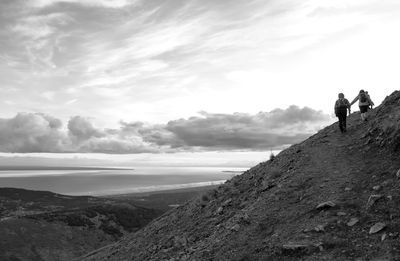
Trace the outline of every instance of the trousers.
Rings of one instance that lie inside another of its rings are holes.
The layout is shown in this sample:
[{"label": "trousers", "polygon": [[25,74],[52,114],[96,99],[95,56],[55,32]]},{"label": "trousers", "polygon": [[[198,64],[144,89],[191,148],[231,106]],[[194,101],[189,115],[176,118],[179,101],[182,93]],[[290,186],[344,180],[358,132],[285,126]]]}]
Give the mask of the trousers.
[{"label": "trousers", "polygon": [[346,126],[347,112],[347,108],[345,107],[343,108],[339,108],[337,118],[338,116],[339,122],[339,126],[341,133],[346,132]]}]

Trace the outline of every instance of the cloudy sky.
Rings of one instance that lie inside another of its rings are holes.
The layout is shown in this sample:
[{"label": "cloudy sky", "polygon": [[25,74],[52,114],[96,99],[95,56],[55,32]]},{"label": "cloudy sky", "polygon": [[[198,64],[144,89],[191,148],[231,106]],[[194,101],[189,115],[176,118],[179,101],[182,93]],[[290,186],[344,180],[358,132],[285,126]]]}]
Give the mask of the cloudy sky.
[{"label": "cloudy sky", "polygon": [[278,150],[302,140],[333,121],[332,112],[337,93],[344,92],[349,99],[353,99],[360,89],[368,90],[373,101],[378,104],[400,85],[397,71],[400,66],[400,2],[396,0],[235,0],[229,1],[213,0],[0,0],[0,147],[1,157],[28,156],[60,158],[90,157],[98,158],[118,157],[144,160],[179,158],[183,161],[208,161],[217,156],[225,163],[237,158],[253,162],[263,159],[270,150]]}]

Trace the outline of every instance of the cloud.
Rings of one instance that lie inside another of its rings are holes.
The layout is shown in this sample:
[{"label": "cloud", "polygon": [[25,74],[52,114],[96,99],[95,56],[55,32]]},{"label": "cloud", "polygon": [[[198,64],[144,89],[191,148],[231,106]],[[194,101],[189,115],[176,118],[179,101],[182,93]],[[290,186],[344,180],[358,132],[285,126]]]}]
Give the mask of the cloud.
[{"label": "cloud", "polygon": [[330,117],[320,111],[316,111],[310,108],[300,108],[296,106],[291,106],[285,110],[277,109],[270,112],[263,112],[253,115],[244,113],[224,114],[214,114],[203,112],[198,116],[171,121],[166,124],[148,124],[141,122],[134,122],[130,123],[122,122],[120,129],[100,129],[94,126],[89,119],[79,116],[72,117],[68,122],[67,127],[63,128],[61,120],[42,113],[20,113],[9,119],[0,119],[0,152],[17,152],[21,153],[36,152],[49,152],[58,153],[69,152],[118,154],[151,153],[193,151],[248,150],[257,150],[278,149],[303,140],[330,121]]},{"label": "cloud", "polygon": [[202,113],[202,117],[194,117],[170,122],[166,125],[165,129],[176,135],[177,141],[175,144],[182,144],[189,147],[202,147],[206,149],[265,149],[278,148],[301,141],[307,137],[323,124],[329,121],[330,117],[322,112],[313,110],[309,108],[300,108],[296,106],[292,106],[285,110],[279,109],[269,112],[263,112],[253,115],[243,113],[227,114],[216,114]]},{"label": "cloud", "polygon": [[119,130],[112,129],[104,130],[96,128],[88,119],[80,116],[75,116],[70,119],[68,123],[68,135],[74,151],[84,153],[105,153],[109,154],[146,153],[152,152],[153,153],[162,152],[151,144],[146,144],[140,136],[141,135],[122,135]]},{"label": "cloud", "polygon": [[[341,41],[340,33],[359,25],[371,26],[378,20],[384,21],[381,8],[396,11],[395,1],[387,1],[383,4],[376,0],[337,1],[313,0],[302,1],[286,0],[282,1],[240,0],[229,2],[229,9],[224,1],[196,0],[191,1],[89,0],[17,0],[1,2],[0,33],[1,41],[0,68],[8,77],[2,77],[0,84],[16,86],[25,95],[15,94],[17,112],[36,108],[48,112],[51,105],[53,115],[66,115],[59,112],[59,105],[79,97],[80,102],[69,108],[71,114],[80,115],[85,112],[111,122],[113,114],[122,119],[128,107],[143,114],[136,117],[144,121],[152,117],[165,120],[177,117],[186,117],[205,107],[199,101],[209,97],[207,111],[254,111],[265,104],[269,110],[277,106],[285,106],[295,103],[291,98],[281,99],[288,91],[298,92],[299,88],[293,88],[294,84],[301,84],[304,93],[318,89],[325,83],[337,86],[338,79],[348,79],[331,74],[337,66],[342,68],[343,61],[337,53],[347,57],[346,50],[351,54],[358,53],[348,48],[329,53],[340,61],[334,63],[315,54],[322,46],[334,45]],[[355,44],[367,50],[374,46],[373,41],[383,42],[380,46],[391,44],[394,48],[381,48],[385,50],[396,50],[396,43],[388,38],[373,37],[362,44]],[[277,88],[273,96],[281,96],[277,99],[266,96],[262,102],[254,96],[263,97],[268,91],[265,86]],[[305,48],[315,53],[309,60],[297,59],[296,53],[304,53]],[[38,96],[47,91],[55,91],[55,96],[44,103]],[[221,106],[219,101],[228,91],[231,99]],[[242,102],[242,107],[236,107],[237,101],[245,96],[249,102]],[[165,104],[172,104],[167,111],[155,112],[165,108]],[[66,89],[77,90],[75,95],[67,93]],[[321,73],[316,73],[317,69],[328,72],[326,77]],[[327,109],[331,107],[313,103],[317,107]],[[351,38],[357,34],[356,30],[348,33]],[[247,85],[256,91],[247,93]],[[228,72],[244,72],[235,76]],[[370,53],[360,58],[370,59]],[[360,71],[361,66],[349,66]],[[260,71],[253,76],[250,72],[255,70]],[[300,105],[311,104],[309,99]],[[296,80],[297,73],[303,77]],[[302,65],[297,68],[296,60]],[[304,74],[301,69],[313,75]],[[241,87],[243,92],[235,91]]]},{"label": "cloud", "polygon": [[69,101],[65,102],[65,105],[70,105],[75,103],[79,100],[77,99],[70,99],[72,100],[67,100]]},{"label": "cloud", "polygon": [[40,15],[34,15],[24,18],[20,19],[16,25],[12,27],[12,31],[19,33],[23,36],[28,37],[34,40],[37,40],[41,38],[47,37],[53,34],[57,31],[56,27],[65,25],[73,20],[71,17],[64,13],[50,13],[52,14]]},{"label": "cloud", "polygon": [[[30,14],[17,20],[14,25],[10,27],[11,33],[10,35],[14,36],[13,40],[17,43],[16,45],[24,49],[19,55],[20,59],[27,60],[37,75],[41,74],[45,74],[47,70],[52,70],[57,67],[54,58],[55,54],[59,51],[59,47],[62,38],[66,37],[69,33],[65,30],[69,24],[73,22],[73,18],[67,14],[62,12],[54,12],[56,13],[44,14]],[[23,66],[23,64],[19,63],[17,65]]]},{"label": "cloud", "polygon": [[96,129],[88,119],[79,116],[75,116],[70,119],[68,123],[68,127],[69,133],[72,138],[77,140],[79,142],[86,140],[88,140],[93,137],[97,138],[102,137],[105,135],[101,131]]},{"label": "cloud", "polygon": [[121,123],[123,127],[121,133],[138,135],[142,137],[144,141],[161,146],[167,146],[170,148],[178,150],[258,150],[280,148],[303,140],[330,121],[330,116],[320,111],[316,111],[310,108],[300,108],[296,106],[292,106],[285,110],[278,109],[268,112],[263,112],[253,115],[244,113],[224,114],[213,114],[202,112],[200,117],[192,117],[188,119],[182,119],[168,122],[166,125],[147,125],[141,122],[127,123]]},{"label": "cloud", "polygon": [[78,152],[89,153],[98,153],[121,154],[125,154],[148,153],[158,153],[162,152],[162,151],[150,145],[143,143],[139,137],[128,139],[120,139],[116,137],[106,137],[102,138],[94,138],[89,140],[81,145]]},{"label": "cloud", "polygon": [[19,113],[14,118],[8,119],[0,119],[0,150],[4,152],[19,152],[23,153],[32,152],[64,152],[67,148],[67,136],[60,131],[62,124],[60,120],[44,114]]},{"label": "cloud", "polygon": [[53,5],[60,3],[71,3],[83,5],[88,6],[95,6],[111,8],[122,8],[126,6],[134,4],[139,1],[135,0],[82,0],[31,0],[31,4],[32,6],[41,8]]},{"label": "cloud", "polygon": [[113,153],[115,154],[153,152],[157,152],[153,146],[144,143],[140,137],[134,137],[130,136],[129,139],[122,137],[117,130],[102,130],[95,127],[88,119],[78,116],[72,117],[67,124],[67,129],[63,128],[61,120],[45,114],[37,113],[19,113],[15,117],[8,119],[0,119],[0,152],[23,153],[32,153],[37,152],[42,153],[46,152],[51,153],[71,153],[75,152],[90,153]]}]

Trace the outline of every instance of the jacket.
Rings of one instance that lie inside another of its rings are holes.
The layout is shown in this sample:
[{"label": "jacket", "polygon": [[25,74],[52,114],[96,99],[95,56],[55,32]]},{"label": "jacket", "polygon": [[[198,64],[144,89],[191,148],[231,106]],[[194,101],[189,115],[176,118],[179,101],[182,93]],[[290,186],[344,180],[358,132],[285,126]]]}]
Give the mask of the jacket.
[{"label": "jacket", "polygon": [[334,109],[335,113],[335,115],[338,115],[340,107],[341,108],[351,109],[350,108],[350,104],[348,100],[344,98],[339,98],[335,103]]},{"label": "jacket", "polygon": [[360,108],[362,106],[367,106],[371,105],[374,106],[374,104],[370,98],[369,95],[365,94],[366,98],[366,101],[365,102],[361,102],[360,97],[360,93],[351,103],[350,105],[354,104],[357,100],[359,100],[359,104]]}]

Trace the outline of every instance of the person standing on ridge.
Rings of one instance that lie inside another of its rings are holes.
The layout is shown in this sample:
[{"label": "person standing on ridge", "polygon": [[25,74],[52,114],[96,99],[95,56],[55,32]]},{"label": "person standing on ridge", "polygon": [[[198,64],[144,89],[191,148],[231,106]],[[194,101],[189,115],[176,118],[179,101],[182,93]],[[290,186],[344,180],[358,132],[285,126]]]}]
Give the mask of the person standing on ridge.
[{"label": "person standing on ridge", "polygon": [[354,104],[358,99],[359,101],[359,106],[361,115],[361,119],[364,121],[367,121],[367,113],[370,106],[374,106],[374,104],[370,98],[364,91],[365,90],[360,90],[359,94],[358,95],[350,104],[350,106]]},{"label": "person standing on ridge", "polygon": [[[368,91],[365,91],[365,93],[370,100],[370,97]],[[368,104],[370,105],[370,109],[373,109],[373,105],[372,104]]]},{"label": "person standing on ridge", "polygon": [[350,115],[351,111],[351,107],[349,101],[346,99],[345,98],[343,93],[339,93],[338,98],[339,98],[335,103],[334,109],[335,111],[335,115],[338,117],[339,121],[339,127],[341,132],[343,133],[347,131],[346,128],[346,121],[347,115],[347,111],[348,109]]}]

